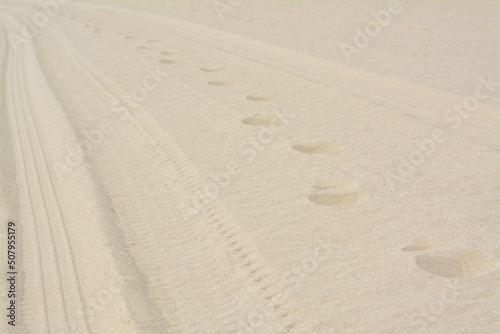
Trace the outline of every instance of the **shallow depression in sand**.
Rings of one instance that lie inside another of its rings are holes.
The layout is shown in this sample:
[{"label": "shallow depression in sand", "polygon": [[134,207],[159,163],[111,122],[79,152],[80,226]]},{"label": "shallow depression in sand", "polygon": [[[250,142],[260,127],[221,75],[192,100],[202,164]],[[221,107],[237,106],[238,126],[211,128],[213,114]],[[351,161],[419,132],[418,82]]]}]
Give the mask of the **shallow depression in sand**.
[{"label": "shallow depression in sand", "polygon": [[229,86],[234,85],[234,81],[215,80],[214,80],[213,81],[209,81],[207,84],[211,86]]},{"label": "shallow depression in sand", "polygon": [[227,67],[221,66],[215,66],[211,67],[205,66],[207,67],[200,67],[201,70],[205,72],[218,72],[223,71],[227,69]]},{"label": "shallow depression in sand", "polygon": [[444,277],[459,278],[482,276],[494,271],[498,268],[499,260],[493,254],[486,251],[474,250],[470,250],[466,251],[450,252],[433,255],[427,254],[416,256],[416,263],[418,267],[432,274]]},{"label": "shallow depression in sand", "polygon": [[242,122],[244,124],[254,126],[278,126],[284,123],[283,122],[283,121],[277,117],[273,116],[274,115],[260,114],[256,114],[256,115],[243,119]]},{"label": "shallow depression in sand", "polygon": [[292,144],[292,148],[297,151],[302,153],[311,154],[320,154],[339,151],[345,148],[341,145],[332,141],[325,141],[321,142],[303,142]]},{"label": "shallow depression in sand", "polygon": [[185,59],[164,59],[160,60],[160,63],[169,64],[186,64],[187,62],[187,60]]},{"label": "shallow depression in sand", "polygon": [[182,51],[180,50],[170,50],[166,51],[161,51],[160,54],[165,55],[176,55],[182,53]]},{"label": "shallow depression in sand", "polygon": [[275,99],[277,97],[277,93],[253,93],[255,94],[251,94],[247,95],[247,99],[251,101],[267,101]]},{"label": "shallow depression in sand", "polygon": [[369,196],[359,191],[359,185],[355,182],[349,182],[335,178],[326,178],[317,181],[313,186],[313,190],[308,197],[310,201],[323,206],[331,206],[342,207],[351,206],[366,201]]},{"label": "shallow depression in sand", "polygon": [[341,194],[332,193],[327,190],[323,191],[317,192],[309,196],[309,200],[317,204],[325,206],[337,206],[341,207],[353,205],[363,202],[369,197],[365,194],[357,192]]}]

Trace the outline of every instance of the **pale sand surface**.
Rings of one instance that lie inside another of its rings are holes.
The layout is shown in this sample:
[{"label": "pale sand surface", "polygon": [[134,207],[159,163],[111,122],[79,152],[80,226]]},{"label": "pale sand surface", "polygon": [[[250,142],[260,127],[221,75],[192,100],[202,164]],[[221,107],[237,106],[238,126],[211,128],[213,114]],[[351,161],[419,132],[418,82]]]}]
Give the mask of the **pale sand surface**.
[{"label": "pale sand surface", "polygon": [[[370,10],[386,10],[389,2],[293,1],[234,1],[220,18],[212,1],[96,1],[62,3],[34,38],[22,37],[23,26],[42,12],[37,2],[9,1],[0,2],[1,33],[0,164],[0,236],[2,333],[496,333],[500,331],[499,210],[500,181],[498,171],[500,84],[499,60],[500,10],[499,2],[402,2],[402,10],[347,62],[338,44],[354,44],[354,27],[363,28],[372,18]],[[7,222],[16,223],[16,327],[8,326]]]}]

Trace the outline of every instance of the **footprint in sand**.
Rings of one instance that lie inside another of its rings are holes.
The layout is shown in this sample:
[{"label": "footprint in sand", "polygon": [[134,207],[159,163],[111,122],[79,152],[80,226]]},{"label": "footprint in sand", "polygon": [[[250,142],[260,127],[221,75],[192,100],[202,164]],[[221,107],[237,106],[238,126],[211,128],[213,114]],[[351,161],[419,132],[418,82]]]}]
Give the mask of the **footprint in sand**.
[{"label": "footprint in sand", "polygon": [[165,55],[169,56],[172,55],[176,55],[182,53],[182,51],[180,50],[169,50],[167,51],[161,51],[160,53],[161,55]]},{"label": "footprint in sand", "polygon": [[170,59],[164,59],[160,60],[160,63],[169,64],[183,64],[187,63],[187,60],[185,59],[172,59],[168,58]]},{"label": "footprint in sand", "polygon": [[452,278],[463,278],[483,276],[488,274],[498,269],[499,259],[493,254],[487,251],[475,250],[463,250],[459,251],[450,251],[434,254],[426,254],[420,255],[415,258],[415,262],[419,268],[435,275]]},{"label": "footprint in sand", "polygon": [[314,141],[312,142],[300,142],[292,144],[292,148],[297,151],[302,153],[309,154],[321,154],[340,151],[345,147],[333,141]]},{"label": "footprint in sand", "polygon": [[267,101],[275,99],[277,96],[277,94],[275,93],[263,93],[260,92],[248,95],[247,94],[247,99],[251,101]]},{"label": "footprint in sand", "polygon": [[266,127],[274,126],[278,126],[285,123],[285,122],[276,115],[267,113],[258,113],[250,117],[248,117],[242,120],[242,123],[247,125],[256,126],[268,126]]},{"label": "footprint in sand", "polygon": [[221,66],[215,66],[213,67],[200,67],[200,71],[201,70],[205,72],[218,72],[226,70],[228,68]]},{"label": "footprint in sand", "polygon": [[368,199],[368,195],[364,194],[359,191],[359,185],[355,182],[348,182],[338,179],[322,179],[315,183],[313,190],[309,196],[308,199],[316,204],[325,206],[346,207],[361,203]]},{"label": "footprint in sand", "polygon": [[209,81],[207,84],[211,86],[229,86],[234,85],[234,81],[225,81],[221,80],[219,81],[215,80],[213,81]]}]

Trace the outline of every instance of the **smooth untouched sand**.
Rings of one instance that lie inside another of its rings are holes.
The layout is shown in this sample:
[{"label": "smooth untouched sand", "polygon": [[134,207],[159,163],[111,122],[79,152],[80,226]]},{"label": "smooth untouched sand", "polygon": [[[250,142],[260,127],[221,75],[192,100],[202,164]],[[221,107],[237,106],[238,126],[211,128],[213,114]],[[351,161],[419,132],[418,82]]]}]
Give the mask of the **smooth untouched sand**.
[{"label": "smooth untouched sand", "polygon": [[[403,9],[347,62],[338,43],[354,44],[355,30],[373,19],[371,12],[388,9],[388,2],[266,1],[149,1],[73,1],[48,8],[52,17],[47,21],[37,2],[3,1],[0,5],[1,96],[0,101],[0,250],[2,333],[496,333],[500,331],[499,211],[500,181],[498,173],[500,79],[498,46],[500,5],[496,2],[402,2]],[[16,297],[8,296],[7,222],[16,223]],[[6,308],[15,299],[16,327],[9,326]],[[27,35],[33,23],[39,24],[34,38]],[[226,6],[221,19],[213,5]]]}]

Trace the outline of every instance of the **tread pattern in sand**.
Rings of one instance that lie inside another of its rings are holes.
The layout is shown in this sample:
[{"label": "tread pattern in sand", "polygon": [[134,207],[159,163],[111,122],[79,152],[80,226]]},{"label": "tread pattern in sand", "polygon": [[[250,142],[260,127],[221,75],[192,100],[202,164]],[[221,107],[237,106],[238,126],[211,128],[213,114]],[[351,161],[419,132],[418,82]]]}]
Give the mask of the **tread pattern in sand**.
[{"label": "tread pattern in sand", "polygon": [[[183,151],[172,139],[168,131],[158,125],[145,109],[138,108],[130,118],[120,125],[124,135],[109,135],[105,144],[88,157],[95,183],[100,183],[99,191],[110,199],[107,205],[113,213],[101,222],[105,225],[116,219],[116,232],[123,235],[123,243],[113,250],[115,263],[122,267],[131,267],[124,291],[114,297],[126,299],[126,305],[119,305],[125,311],[121,319],[137,332],[180,333],[199,332],[199,325],[209,334],[214,323],[232,333],[239,333],[231,324],[238,315],[245,316],[256,310],[251,307],[242,312],[241,305],[264,305],[282,292],[269,265],[260,250],[220,201],[209,203],[202,214],[186,219],[177,207],[184,195],[208,185]],[[325,75],[321,75],[323,63],[317,66],[287,51],[274,58],[268,54],[275,52],[264,44],[258,49],[250,40],[238,43],[238,38],[203,30],[187,21],[100,6],[75,4],[75,11],[109,17],[110,23],[131,22],[124,39],[151,38],[165,39],[165,47],[186,46],[190,62],[198,57],[197,47],[202,44],[209,49],[224,52],[233,59],[227,62],[218,60],[213,64],[238,65],[236,58],[250,60],[250,70],[262,65],[273,71],[304,78],[300,84],[306,87],[306,80],[322,85],[322,89],[335,87],[356,97],[392,106],[395,114],[401,115],[391,99],[362,91],[356,84],[364,84],[346,75],[331,75],[325,65]],[[45,68],[63,104],[72,107],[65,111],[71,118],[71,126],[77,132],[99,121],[100,117],[115,117],[109,111],[108,102],[124,93],[115,82],[99,71],[92,55],[87,62],[76,46],[80,43],[76,38],[72,46],[71,27],[64,43],[56,36],[52,42],[43,34],[34,42],[37,47],[36,55],[52,66]],[[462,278],[486,275],[498,267],[486,252],[466,251],[433,253],[434,244],[429,242],[414,242],[401,250],[405,252],[428,252],[414,257],[417,268],[436,276]],[[50,187],[45,189],[47,170],[43,168],[43,158],[39,153],[42,146],[33,135],[37,127],[33,116],[15,112],[11,119],[19,118],[17,149],[24,157],[15,161],[32,175],[39,169],[38,179],[19,178],[21,189],[30,195],[25,200],[34,198],[36,208],[43,208],[41,195],[51,195]],[[356,182],[333,179],[318,180],[309,195],[302,193],[297,196],[312,211],[327,215],[341,212],[330,208],[350,208],[368,199]],[[242,75],[229,84],[216,75],[229,67],[198,67],[197,72],[188,66],[167,66],[176,74],[192,74],[192,80],[183,85],[187,97],[200,99],[220,93],[237,91],[246,84]],[[337,154],[328,154],[344,149],[338,142],[320,140],[287,142],[284,152],[297,162],[325,163],[329,159],[352,158],[350,150]],[[266,101],[289,96],[287,89],[296,86],[284,84],[277,94],[258,93],[250,95],[248,90],[238,91],[238,102],[252,110],[240,118],[234,115],[233,127],[247,132],[263,129],[241,128],[241,123],[251,126],[273,126],[282,121],[271,115],[259,114],[245,118]],[[60,299],[61,292],[68,302],[64,307],[71,318],[73,305],[80,306],[71,279],[60,287],[66,279],[67,260],[61,259],[61,270],[53,270],[55,265],[41,258],[38,262],[52,269],[40,276],[51,276],[52,282],[42,282],[44,289],[32,288],[33,295],[48,294],[54,287],[54,299]],[[303,317],[292,296],[281,303],[265,319],[281,326],[273,332],[311,333],[307,317]],[[61,317],[61,305],[55,305],[60,308],[39,313],[50,327],[67,333],[68,321]],[[152,41],[125,41],[120,37],[117,42],[140,58],[148,53],[136,51],[156,48]],[[159,44],[154,60],[164,64],[179,64],[176,50],[159,52],[162,48]],[[32,241],[37,226],[59,225],[62,220],[33,216],[36,223],[30,225]],[[42,246],[51,259],[57,254],[64,256],[68,249],[42,242]],[[86,24],[85,36],[102,31],[94,20],[84,20]],[[216,87],[235,85],[229,89],[204,87],[202,95],[190,88],[201,83]],[[45,207],[50,216],[55,217],[53,201],[47,196]],[[132,181],[143,175],[155,176],[151,181],[138,182]],[[184,41],[171,43],[169,36],[188,36]],[[234,106],[221,100],[214,100],[213,106]],[[55,19],[46,30],[52,38],[52,26],[59,26]],[[56,55],[51,59],[51,50],[61,50],[66,56]],[[41,233],[44,241],[51,239],[46,228]],[[263,333],[272,332],[259,327],[249,331]],[[130,250],[131,255],[125,256],[117,248]],[[378,87],[376,80],[367,80],[367,85]],[[25,100],[21,99],[19,108],[10,108],[22,111]],[[255,293],[245,294],[245,287],[250,287]],[[135,71],[129,71],[128,78],[134,79]],[[13,75],[21,76],[17,69],[9,80],[14,82]],[[66,83],[66,74],[75,80]],[[108,75],[124,75],[110,70]],[[163,322],[161,314],[167,315],[168,321]],[[312,159],[300,154],[317,155]],[[66,68],[58,73],[57,65]],[[142,148],[125,150],[126,146]],[[42,269],[33,267],[31,273]],[[21,62],[13,68],[25,66]],[[43,252],[32,252],[40,257]],[[45,300],[51,306],[54,300]],[[185,282],[192,282],[187,289]],[[412,254],[403,254],[413,259]],[[86,320],[84,315],[78,321]]]},{"label": "tread pattern in sand", "polygon": [[[169,289],[169,282],[193,281],[189,290],[177,288],[177,294],[190,294],[193,290],[202,295],[211,286],[217,286],[223,279],[230,290],[245,290],[247,286],[255,287],[255,293],[246,297],[261,302],[283,293],[275,276],[251,241],[217,199],[207,204],[202,219],[191,218],[189,225],[184,222],[183,214],[176,205],[175,191],[165,193],[165,187],[171,187],[174,179],[180,189],[203,189],[205,183],[182,152],[170,138],[156,123],[147,112],[138,107],[134,112],[134,116],[124,121],[130,135],[134,137],[134,141],[143,141],[141,153],[145,159],[155,159],[155,175],[164,175],[165,181],[146,188],[136,184],[125,184],[119,189],[110,189],[111,194],[118,198],[123,186],[128,187],[127,193],[133,195],[133,201],[123,200],[117,201],[115,209],[119,211],[126,211],[128,216],[141,220],[141,216],[152,215],[147,207],[139,207],[140,199],[148,193],[150,204],[159,207],[164,207],[164,212],[155,214],[156,219],[154,225],[156,231],[175,228],[173,239],[167,240],[161,238],[165,233],[158,233],[150,228],[145,231],[133,225],[124,231],[131,240],[137,240],[137,233],[143,236],[147,233],[147,238],[155,247],[135,247],[131,249],[144,259],[159,259],[167,257],[175,267],[180,268],[187,263],[191,263],[192,273],[186,272],[173,273],[167,268],[162,268],[158,273],[158,261],[145,261],[140,265],[148,274],[162,279],[151,283],[157,292],[155,298],[161,311],[170,314],[175,319],[183,319],[175,330],[190,331],[201,322],[213,321],[209,314],[218,318],[220,323],[231,328],[236,319],[234,296],[223,291],[213,292],[220,297],[217,307],[213,304],[210,308],[200,305],[193,305],[182,299],[177,300],[177,306],[165,302]],[[270,315],[274,323],[290,330],[298,330],[309,326],[291,297],[287,297],[272,310]],[[98,97],[103,95],[120,96],[122,92],[120,88],[78,55],[75,51],[71,51],[74,60],[86,73],[85,78],[92,78],[101,93],[88,97],[97,101]],[[131,167],[133,157],[124,154],[119,149],[107,151],[106,156],[120,165],[124,173],[137,173],[138,166]],[[205,242],[193,245],[192,240],[195,235],[202,236]],[[195,280],[191,276],[196,272],[205,277],[205,281]],[[159,254],[156,247],[165,247],[169,251],[164,254]],[[116,149],[122,146],[118,144],[125,138],[116,137]],[[187,319],[185,314],[196,315],[196,321]],[[166,225],[162,222],[166,219],[171,222],[179,222],[174,225]],[[90,117],[80,112],[77,117]],[[235,264],[241,271],[232,271]],[[66,41],[69,50],[73,48]],[[215,258],[216,262],[208,266]],[[227,254],[222,257],[216,254]],[[104,165],[100,168],[110,168]],[[181,311],[189,309],[188,313]]]}]

